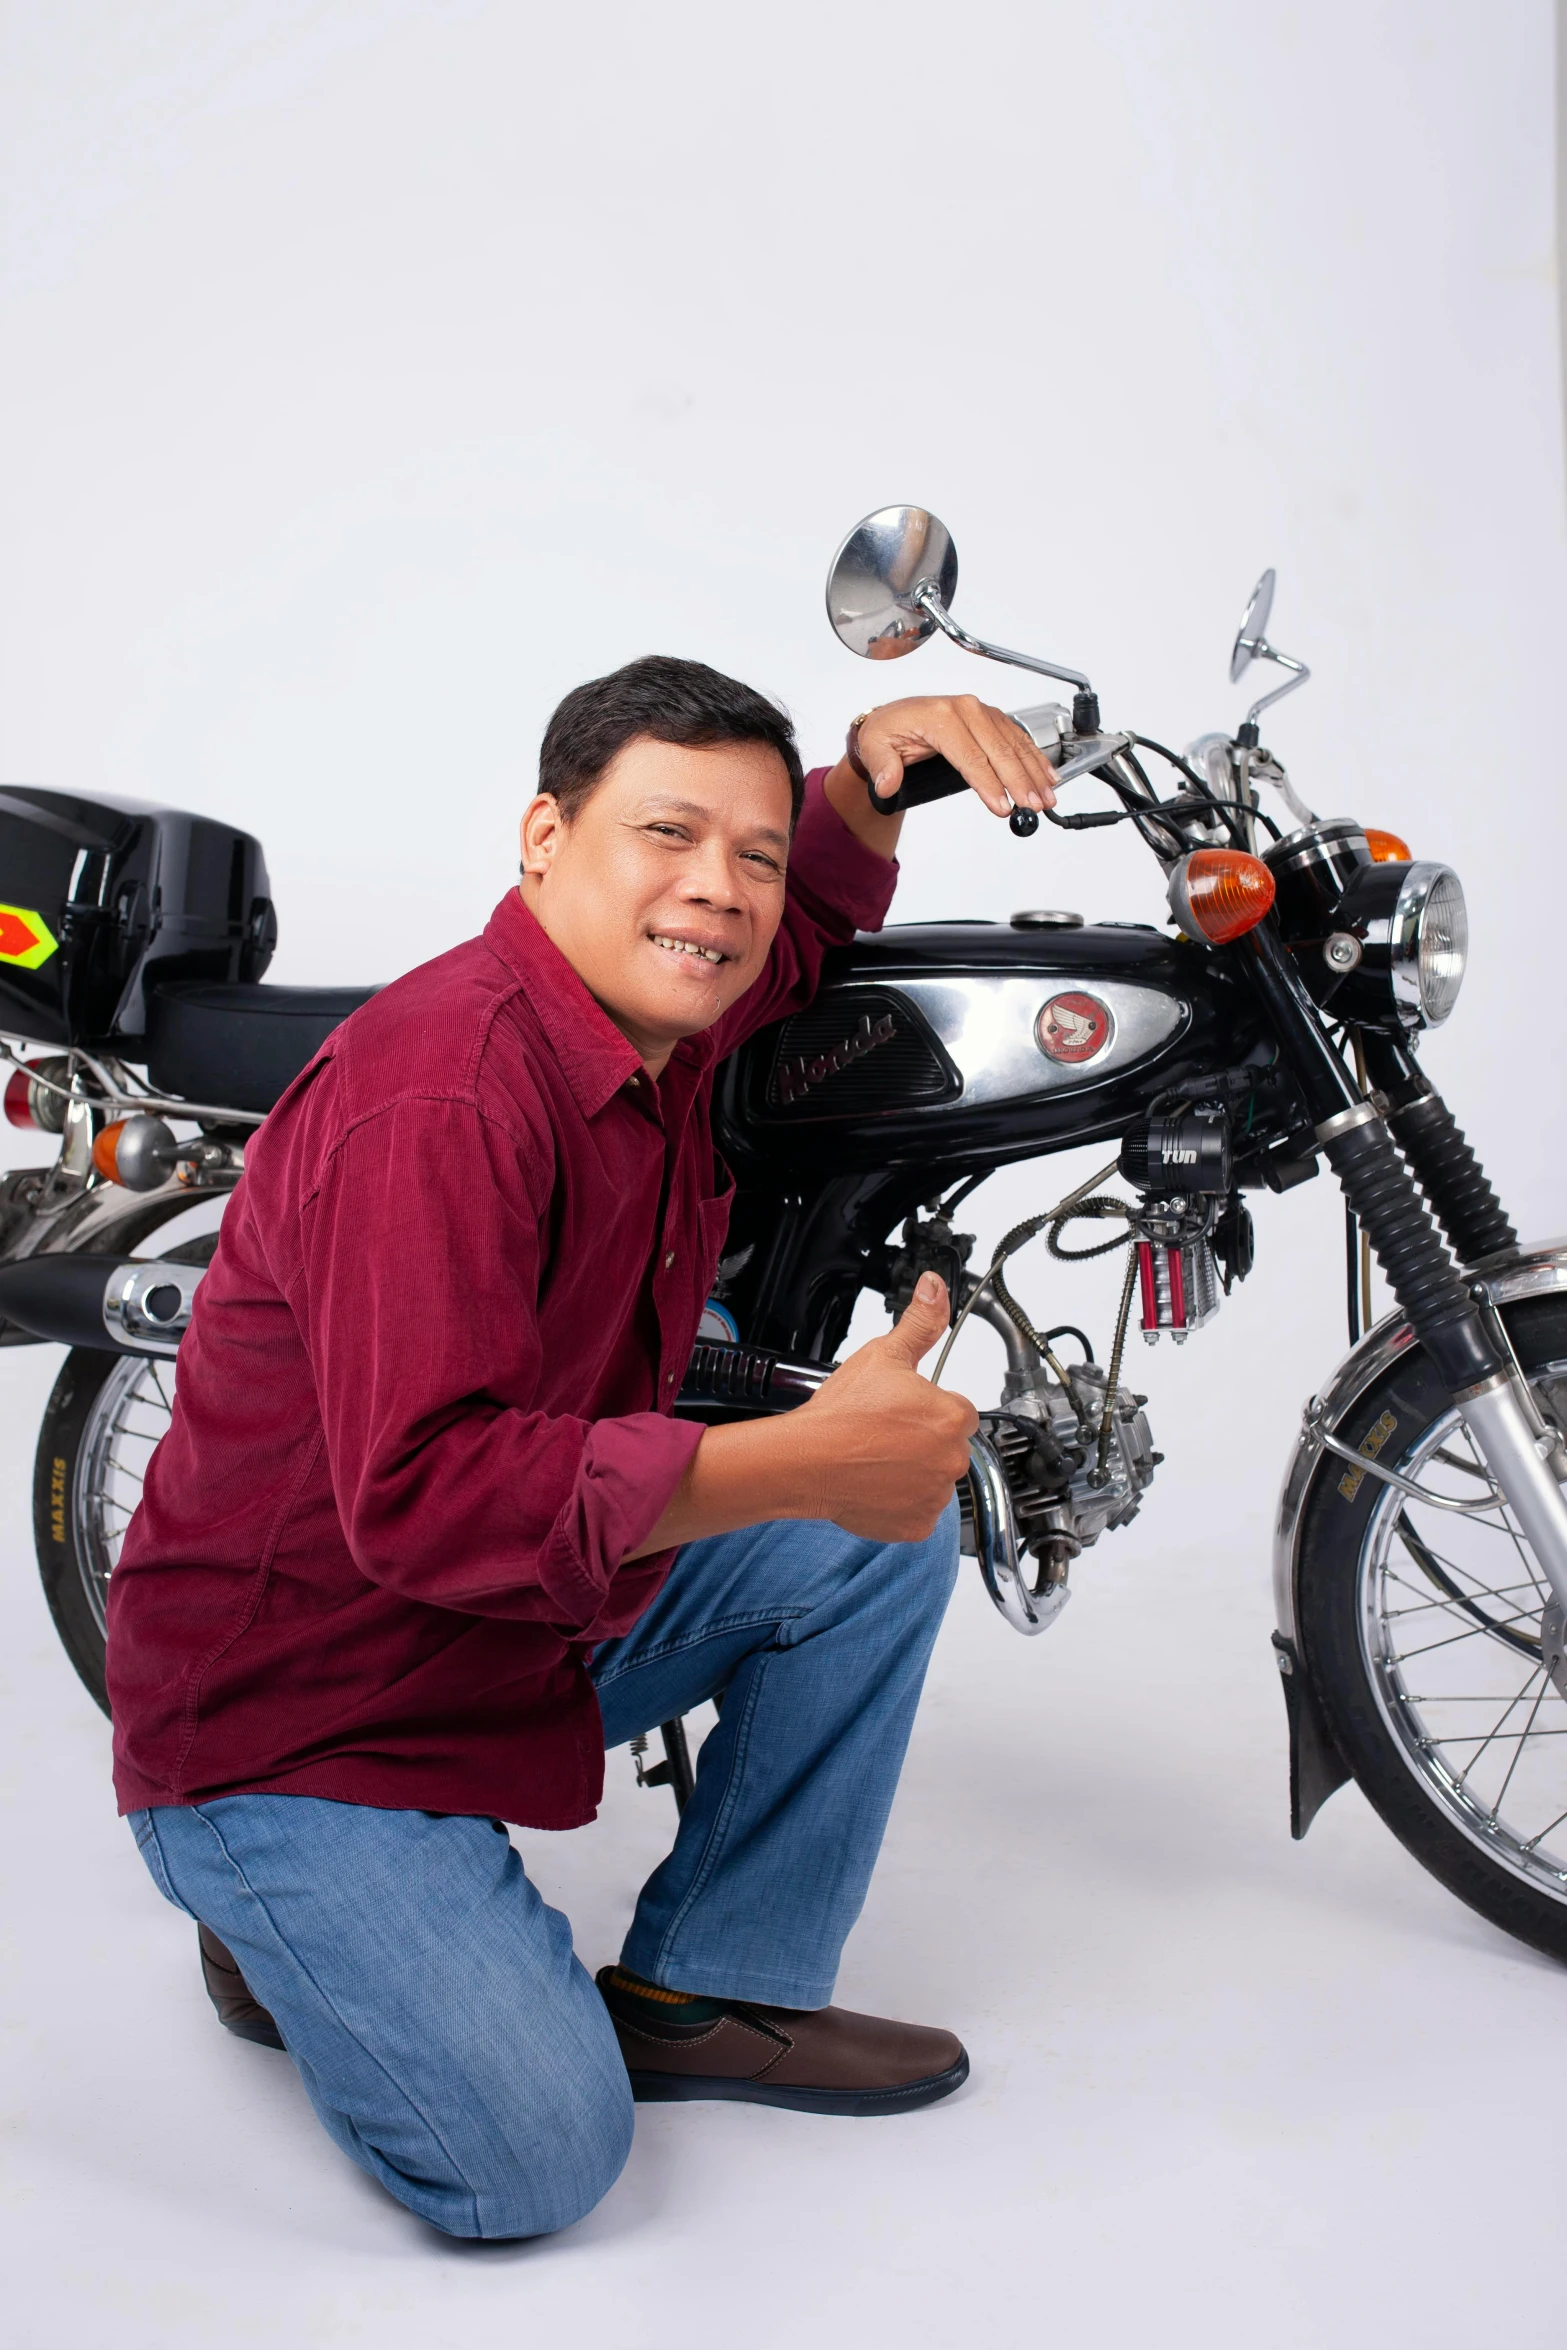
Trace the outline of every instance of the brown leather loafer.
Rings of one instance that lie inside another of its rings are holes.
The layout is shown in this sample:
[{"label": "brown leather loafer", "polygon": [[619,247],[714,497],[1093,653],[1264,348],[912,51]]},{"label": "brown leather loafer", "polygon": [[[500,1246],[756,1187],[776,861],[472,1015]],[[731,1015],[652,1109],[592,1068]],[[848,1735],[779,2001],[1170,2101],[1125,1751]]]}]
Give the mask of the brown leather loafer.
[{"label": "brown leather loafer", "polygon": [[935,2102],[956,2090],[969,2075],[969,2058],[958,2039],[948,2032],[862,2015],[831,2006],[812,2011],[726,2001],[718,2017],[686,2030],[633,2018],[612,1984],[615,1969],[605,1967],[596,1979],[613,2019],[637,2102],[727,2100],[766,2104],[814,2113],[871,2116],[907,2111]]},{"label": "brown leather loafer", "polygon": [[209,1997],[222,2025],[235,2035],[261,2045],[284,2051],[285,2045],[273,2016],[256,2000],[231,1952],[207,1926],[198,1924],[198,1938],[203,1979]]}]

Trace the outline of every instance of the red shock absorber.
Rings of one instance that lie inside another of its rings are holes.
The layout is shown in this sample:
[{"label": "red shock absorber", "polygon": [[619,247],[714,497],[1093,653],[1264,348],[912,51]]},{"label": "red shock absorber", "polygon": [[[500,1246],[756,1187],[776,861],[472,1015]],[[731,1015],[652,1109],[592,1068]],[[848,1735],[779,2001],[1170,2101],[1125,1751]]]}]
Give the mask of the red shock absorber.
[{"label": "red shock absorber", "polygon": [[1144,1342],[1155,1343],[1162,1332],[1169,1332],[1177,1343],[1183,1343],[1190,1332],[1210,1320],[1218,1308],[1219,1290],[1209,1243],[1203,1240],[1181,1245],[1142,1241],[1137,1242]]},{"label": "red shock absorber", "polygon": [[1143,1333],[1147,1342],[1153,1342],[1157,1337],[1160,1326],[1158,1291],[1155,1277],[1153,1244],[1145,1240],[1136,1242],[1137,1249]]},{"label": "red shock absorber", "polygon": [[1168,1245],[1163,1252],[1167,1262],[1170,1293],[1170,1313],[1169,1328],[1184,1337],[1188,1324],[1186,1289],[1184,1273],[1184,1254],[1181,1248]]}]

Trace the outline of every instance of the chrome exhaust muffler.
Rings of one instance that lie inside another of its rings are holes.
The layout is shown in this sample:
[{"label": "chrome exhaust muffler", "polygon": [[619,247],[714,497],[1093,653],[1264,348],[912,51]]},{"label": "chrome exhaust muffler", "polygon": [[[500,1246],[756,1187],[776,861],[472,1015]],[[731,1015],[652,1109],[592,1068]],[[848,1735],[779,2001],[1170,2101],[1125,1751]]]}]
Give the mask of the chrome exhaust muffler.
[{"label": "chrome exhaust muffler", "polygon": [[40,1255],[0,1267],[0,1317],[35,1339],[76,1347],[167,1357],[177,1353],[205,1267],[163,1260],[133,1259],[84,1252]]}]

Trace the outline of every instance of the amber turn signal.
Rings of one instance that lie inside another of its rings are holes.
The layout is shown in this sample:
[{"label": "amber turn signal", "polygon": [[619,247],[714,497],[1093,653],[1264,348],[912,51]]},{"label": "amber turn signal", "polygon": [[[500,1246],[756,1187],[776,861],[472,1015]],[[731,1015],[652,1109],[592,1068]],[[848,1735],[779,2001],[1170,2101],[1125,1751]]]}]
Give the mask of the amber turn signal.
[{"label": "amber turn signal", "polygon": [[1261,860],[1244,853],[1225,849],[1202,849],[1189,854],[1174,867],[1169,880],[1169,903],[1176,922],[1187,935],[1217,944],[1229,943],[1253,929],[1266,916],[1275,899],[1275,879]]},{"label": "amber turn signal", "polygon": [[122,1180],[117,1162],[117,1148],[126,1121],[118,1120],[104,1127],[93,1139],[92,1158],[95,1169],[104,1180],[117,1183]]},{"label": "amber turn signal", "polygon": [[1407,843],[1392,832],[1366,827],[1364,835],[1373,863],[1412,862],[1412,853]]}]

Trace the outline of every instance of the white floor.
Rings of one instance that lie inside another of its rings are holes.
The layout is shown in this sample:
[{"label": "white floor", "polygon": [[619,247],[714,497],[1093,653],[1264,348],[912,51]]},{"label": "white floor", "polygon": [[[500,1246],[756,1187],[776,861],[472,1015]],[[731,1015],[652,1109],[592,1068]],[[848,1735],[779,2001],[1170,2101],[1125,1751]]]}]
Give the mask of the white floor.
[{"label": "white floor", "polygon": [[[1151,2344],[1354,2350],[1561,2343],[1558,2246],[1567,2164],[1558,2107],[1567,1981],[1425,1881],[1351,1790],[1337,1797],[1301,1848],[1286,1835],[1282,1708],[1268,1651],[1264,1479],[1210,1542],[1176,1540],[1168,1510],[1082,1563],[1078,1600],[1045,1642],[1016,1640],[967,1581],[945,1632],[873,1901],[850,1947],[841,1998],[959,2027],[974,2058],[970,2086],[946,2106],[904,2119],[850,2124],[732,2107],[644,2112],[624,2179],[591,2219],[552,2242],[476,2251],[438,2241],[347,2166],[318,2131],[285,2059],[227,2039],[202,1999],[190,1926],[155,1897],[109,1799],[107,1731],[58,1652],[33,1572],[26,1500],[32,1443],[53,1360],[44,1350],[0,1358],[0,1713],[8,1924],[3,1947],[5,2336],[19,2350],[345,2344],[747,2345]],[[671,1829],[669,1796],[636,1792],[619,1755],[601,1823],[570,1838],[527,1838],[529,1866],[572,1914],[589,1964],[611,1955],[635,1885]]]}]

